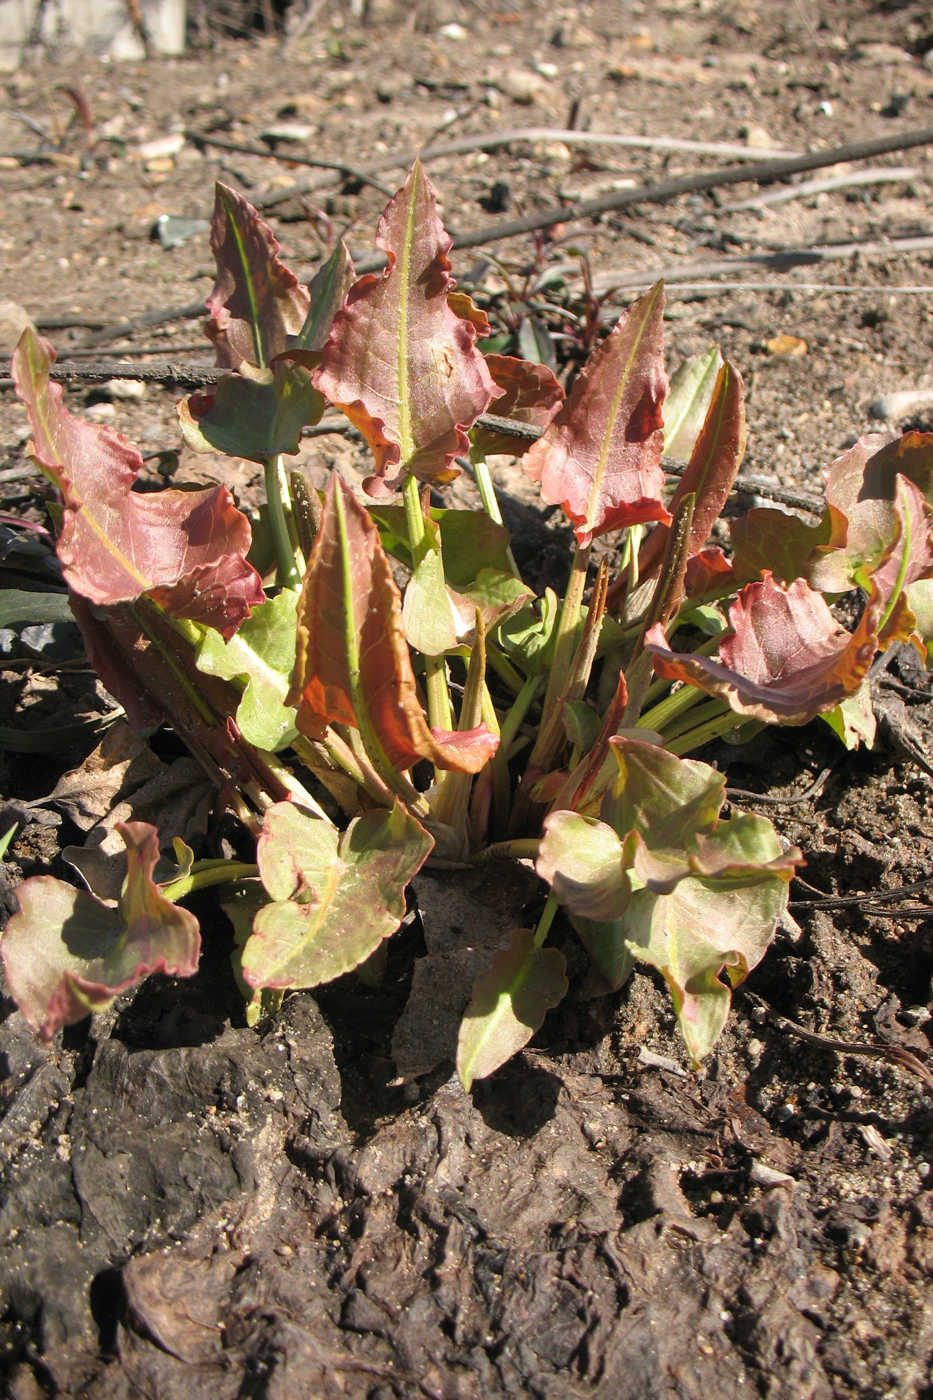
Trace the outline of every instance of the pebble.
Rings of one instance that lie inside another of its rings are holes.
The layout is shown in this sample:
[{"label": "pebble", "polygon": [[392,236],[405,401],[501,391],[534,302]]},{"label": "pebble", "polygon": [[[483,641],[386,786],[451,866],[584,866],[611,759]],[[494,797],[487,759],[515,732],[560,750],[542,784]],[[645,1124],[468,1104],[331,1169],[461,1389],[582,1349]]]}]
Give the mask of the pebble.
[{"label": "pebble", "polygon": [[141,400],[146,394],[146,384],[141,380],[122,378],[115,378],[106,382],[102,387],[102,392],[106,393],[111,399],[122,400]]},{"label": "pebble", "polygon": [[89,420],[100,423],[108,423],[114,421],[116,416],[116,408],[112,402],[97,402],[87,407],[84,411],[84,417]]},{"label": "pebble", "polygon": [[547,86],[546,79],[539,74],[523,69],[507,69],[495,79],[495,86],[503,93],[519,105],[530,105],[540,96]]},{"label": "pebble", "polygon": [[933,388],[916,388],[898,391],[879,396],[869,405],[869,412],[872,417],[889,422],[905,418],[920,410],[933,407]]},{"label": "pebble", "polygon": [[137,147],[136,156],[146,162],[159,160],[170,159],[179,153],[185,144],[185,137],[183,133],[177,132],[142,143]]},{"label": "pebble", "polygon": [[281,143],[306,145],[313,139],[316,133],[316,128],[311,124],[294,121],[286,121],[266,127],[261,133],[261,138],[268,143],[275,145]]},{"label": "pebble", "polygon": [[751,125],[745,128],[743,135],[746,146],[752,149],[772,149],[777,144],[765,128],[759,125]]}]

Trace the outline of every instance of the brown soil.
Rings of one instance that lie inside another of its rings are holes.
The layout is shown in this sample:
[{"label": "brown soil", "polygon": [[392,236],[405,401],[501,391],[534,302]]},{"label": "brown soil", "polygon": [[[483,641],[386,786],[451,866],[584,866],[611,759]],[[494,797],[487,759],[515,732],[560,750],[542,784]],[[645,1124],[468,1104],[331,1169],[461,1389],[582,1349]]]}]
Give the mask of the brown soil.
[{"label": "brown soil", "polygon": [[[706,750],[808,856],[787,927],[741,993],[718,1050],[698,1076],[686,1072],[664,988],[638,973],[620,997],[594,997],[570,932],[564,935],[577,989],[522,1055],[466,1097],[448,1064],[400,1085],[393,1057],[432,1027],[397,1027],[424,947],[541,897],[535,887],[451,889],[437,873],[416,885],[421,917],[394,941],[379,989],[353,979],[290,999],[270,1024],[246,1029],[229,969],[226,925],[205,902],[206,964],[192,982],[157,981],[43,1049],[7,1000],[0,1034],[0,1376],[14,1400],[38,1397],[481,1397],[930,1397],[933,1350],[933,1098],[897,1054],[927,1055],[933,922],[922,890],[881,913],[806,901],[893,889],[931,876],[930,772],[905,755],[933,750],[929,678],[903,656],[877,691],[888,718],[874,752],[845,753],[823,727],[768,732],[748,748]],[[25,112],[55,139],[42,164],[6,160],[0,234],[9,295],[40,319],[108,321],[201,298],[211,288],[206,236],[165,251],[149,234],[160,213],[204,218],[217,175],[254,197],[320,171],[188,143],[173,156],[138,158],[139,144],[188,125],[252,144],[286,112],[310,126],[313,154],[360,164],[385,152],[496,126],[566,126],[734,144],[763,141],[797,152],[931,122],[933,27],[925,4],[579,4],[455,4],[373,5],[365,25],[323,6],[317,30],[292,41],[219,42],[180,60],[35,68],[8,79],[2,150],[29,150],[39,139],[14,113]],[[896,240],[925,233],[933,154],[925,147],[874,164],[913,168],[894,183],[848,187],[750,211],[730,207],[760,192],[745,185],[565,227],[597,277],[740,255],[850,243],[866,248],[832,261],[739,271],[719,290],[671,287],[670,364],[715,339],[743,371],[749,390],[749,472],[814,492],[822,469],[859,432],[933,426],[929,405],[879,423],[870,410],[882,393],[933,386],[931,293],[896,291],[933,283],[930,251],[905,252]],[[555,138],[430,163],[452,230],[482,225],[499,194],[518,213],[611,187],[731,163],[731,156],[570,145]],[[40,803],[90,744],[64,752],[0,757],[6,816],[20,821],[0,893],[41,869],[67,875],[59,850],[82,835]],[[365,254],[384,194],[340,179],[278,207],[272,220],[292,265],[309,271],[335,232]],[[3,723],[24,703],[47,729],[101,706],[79,662],[4,669]],[[173,393],[151,386],[141,401],[115,401],[115,421],[149,453],[175,443]],[[156,357],[191,361],[197,323],[176,321],[100,347],[153,345]],[[7,392],[0,402],[1,471],[24,466],[25,414]],[[3,510],[40,521],[45,504],[33,477],[0,477]],[[454,266],[482,300],[496,292],[500,275],[476,248]],[[352,465],[354,449],[337,436],[308,443],[310,466]],[[528,236],[488,248],[514,271],[534,261]],[[75,81],[89,101],[94,130],[66,129]],[[869,1043],[878,1056],[801,1040],[781,1017],[833,1041]],[[796,357],[766,349],[781,332],[807,343]],[[183,454],[181,480],[211,473],[212,463]],[[231,485],[252,504],[252,468],[242,463]],[[90,331],[51,330],[62,355]],[[540,266],[571,261],[566,245],[548,244]],[[574,270],[559,298],[567,306],[582,286]],[[829,767],[817,795],[794,802]],[[76,409],[102,395],[70,391]]]}]

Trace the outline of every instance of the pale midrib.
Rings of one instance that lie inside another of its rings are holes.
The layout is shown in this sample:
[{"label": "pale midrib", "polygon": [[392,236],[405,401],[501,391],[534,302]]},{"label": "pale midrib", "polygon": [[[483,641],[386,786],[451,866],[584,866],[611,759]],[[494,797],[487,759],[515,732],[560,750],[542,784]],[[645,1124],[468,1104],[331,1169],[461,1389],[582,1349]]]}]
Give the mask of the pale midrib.
[{"label": "pale midrib", "polygon": [[591,528],[595,523],[595,513],[602,491],[602,487],[608,466],[608,461],[612,439],[622,397],[628,381],[633,362],[648,322],[653,312],[657,298],[660,293],[656,291],[642,319],[619,381],[603,437],[589,500],[586,519],[587,527]]},{"label": "pale midrib", "polygon": [[[83,500],[78,507],[76,512],[87,524],[108,552],[140,586],[140,591],[147,591],[154,586],[153,582],[141,575],[122,552],[112,541],[87,508]],[[40,397],[37,393],[34,397],[34,407],[41,424],[46,442],[54,447],[54,436],[49,422],[43,411]],[[60,484],[49,470],[43,466],[45,473],[60,490]],[[45,393],[49,387],[46,382]]]},{"label": "pale midrib", "polygon": [[244,282],[250,307],[252,336],[259,366],[266,367],[265,355],[257,301],[244,244],[237,224],[229,204],[225,204],[228,220],[228,225],[232,231],[244,274]]},{"label": "pale midrib", "polygon": [[407,216],[406,231],[399,267],[399,288],[401,312],[398,325],[397,378],[399,397],[399,435],[402,466],[406,465],[414,454],[415,446],[412,435],[409,389],[409,307],[411,250],[414,233],[418,181],[417,177],[413,180]]}]

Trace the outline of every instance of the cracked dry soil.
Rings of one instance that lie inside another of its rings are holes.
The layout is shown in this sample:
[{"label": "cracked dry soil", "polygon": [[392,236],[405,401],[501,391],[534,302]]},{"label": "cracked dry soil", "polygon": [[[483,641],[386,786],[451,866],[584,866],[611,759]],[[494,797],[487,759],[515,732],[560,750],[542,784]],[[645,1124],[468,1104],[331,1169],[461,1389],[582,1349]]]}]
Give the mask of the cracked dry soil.
[{"label": "cracked dry soil", "polygon": [[[352,979],[289,999],[271,1023],[246,1029],[228,967],[229,928],[211,904],[199,907],[207,950],[200,976],[186,984],[154,979],[129,1000],[42,1048],[5,999],[0,1036],[0,1387],[13,1398],[240,1397],[539,1397],[923,1400],[933,1394],[933,1099],[923,1082],[886,1058],[830,1050],[793,1036],[778,1015],[837,1040],[927,1055],[933,926],[923,893],[874,913],[855,906],[795,907],[800,934],[783,933],[742,992],[720,1046],[699,1075],[686,1074],[663,987],[640,973],[617,999],[595,996],[570,933],[563,934],[577,988],[524,1053],[466,1097],[446,1064],[399,1085],[392,1053],[413,971],[434,939],[456,941],[541,898],[534,886],[471,884],[454,900],[433,875],[416,885],[421,916],[394,940],[379,990]],[[565,125],[572,105],[588,128],[734,143],[766,139],[791,150],[880,134],[894,121],[930,122],[932,29],[923,4],[533,4],[507,4],[372,5],[365,25],[325,6],[321,28],[288,45],[223,41],[180,59],[114,67],[87,61],[24,70],[6,81],[5,149],[23,149],[22,109],[63,137],[50,163],[5,162],[0,237],[10,290],[34,317],[115,320],[130,311],[196,299],[211,287],[206,239],[163,251],[148,235],[158,213],[203,217],[217,174],[254,196],[308,173],[278,160],[185,145],[172,157],[136,158],[138,147],[184,123],[252,143],[284,113],[310,123],[321,156],[362,158],[422,142],[441,129]],[[726,290],[673,293],[668,328],[671,362],[717,338],[748,377],[751,470],[809,490],[852,433],[877,427],[870,406],[883,392],[929,388],[933,329],[929,297],[895,290],[933,282],[930,254],[894,244],[925,229],[932,154],[920,147],[900,183],[830,192],[758,210],[731,210],[741,195],[692,197],[571,228],[597,272],[664,268],[731,252],[892,240],[889,257],[861,253]],[[821,727],[763,734],[751,749],[709,748],[735,788],[761,793],[782,835],[806,851],[805,880],[823,895],[876,894],[931,875],[930,776],[884,736],[873,752],[845,753]],[[574,148],[553,139],[431,164],[450,226],[476,226],[497,182],[517,211],[724,161],[696,154]],[[3,797],[22,822],[3,874],[3,902],[22,875],[66,872],[59,850],[82,834],[25,809],[85,754],[0,757]],[[384,195],[339,180],[300,203],[278,205],[273,222],[290,262],[310,269],[331,230],[366,250]],[[70,719],[87,699],[81,673],[37,679],[22,664],[1,671],[4,723],[24,701],[43,726]],[[174,441],[172,393],[150,387],[143,399],[106,408],[147,453]],[[931,746],[930,679],[903,657],[886,677],[922,750]],[[82,82],[103,142],[85,162],[57,83]],[[0,412],[5,469],[25,463],[24,414],[4,392]],[[3,509],[42,520],[42,490],[29,478],[3,482]],[[135,334],[161,358],[198,337],[183,323]],[[353,459],[344,439],[309,444],[310,470]],[[479,254],[461,254],[454,270],[492,288]],[[807,342],[800,359],[766,352],[780,332]],[[529,538],[518,544],[549,567],[564,554]],[[496,251],[519,267],[532,245],[516,239]],[[211,462],[183,457],[180,480],[211,472]],[[244,462],[233,484],[246,504],[255,484]],[[883,428],[933,427],[920,410]],[[62,353],[88,331],[53,331]],[[823,786],[806,801],[789,803],[829,767]],[[430,1005],[408,1045],[431,1032]],[[73,409],[101,395],[69,390]]]}]

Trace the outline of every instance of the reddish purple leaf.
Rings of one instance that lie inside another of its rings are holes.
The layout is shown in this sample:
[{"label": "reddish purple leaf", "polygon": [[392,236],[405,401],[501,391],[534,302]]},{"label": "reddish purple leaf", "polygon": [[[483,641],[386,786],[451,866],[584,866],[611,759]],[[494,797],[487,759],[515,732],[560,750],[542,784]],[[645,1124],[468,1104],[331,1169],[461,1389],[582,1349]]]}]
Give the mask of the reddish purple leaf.
[{"label": "reddish purple leaf", "polygon": [[[678,506],[688,494],[694,493],[696,498],[691,524],[688,557],[694,556],[702,549],[727,500],[744,455],[746,438],[743,381],[737,369],[727,361],[720,367],[703,427],[694,445],[689,462],[675,489],[669,504],[670,513],[675,516]],[[660,523],[645,542],[639,555],[639,577],[644,578],[654,573],[663,558],[670,527]]]},{"label": "reddish purple leaf", "polygon": [[158,832],[146,822],[127,822],[116,826],[127,846],[127,873],[118,909],[107,905],[88,893],[49,876],[31,877],[18,888],[19,911],[8,922],[0,946],[10,991],[27,1021],[43,1039],[50,1040],[58,1029],[108,1005],[116,995],[157,971],[185,978],[197,971],[200,948],[199,924],[195,916],[168,901],[151,879],[159,856]]},{"label": "reddish purple leaf", "polygon": [[573,523],[578,543],[583,547],[596,535],[637,523],[654,520],[666,523],[672,518],[660,499],[665,477],[660,464],[664,434],[661,408],[668,384],[663,365],[663,284],[658,283],[629,309],[578,376],[569,399],[540,440],[525,454],[524,467],[530,477],[540,482],[544,501],[561,505]]},{"label": "reddish purple leaf", "polygon": [[[503,394],[495,402],[495,415],[511,419],[545,430],[564,402],[564,390],[548,366],[509,356],[487,354],[486,365]],[[496,453],[520,455],[531,445],[504,433],[477,425],[473,432],[474,450],[484,456]]]},{"label": "reddish purple leaf", "polygon": [[443,769],[477,773],[494,753],[499,740],[483,725],[467,731],[440,731],[429,728],[420,704],[403,624],[400,595],[374,523],[339,476],[334,472],[329,480],[322,519],[304,581],[298,612],[298,650],[287,703],[298,707],[297,727],[313,737],[319,737],[328,724],[346,724],[360,730],[366,747],[376,746],[394,766],[405,771],[423,757]]},{"label": "reddish purple leaf", "polygon": [[684,582],[685,594],[688,599],[694,599],[706,594],[721,594],[732,590],[735,584],[733,565],[720,547],[712,546],[698,552],[687,563]]},{"label": "reddish purple leaf", "polygon": [[[733,567],[736,582],[751,581],[769,570],[775,578],[787,583],[801,577],[814,584],[814,570],[821,568],[821,560],[828,559],[845,544],[847,528],[845,517],[832,505],[828,505],[819,523],[809,524],[798,516],[775,508],[753,508],[744,515],[730,522],[730,534],[734,552]],[[829,588],[830,592],[845,591],[849,585],[842,579],[843,589]]]},{"label": "reddish purple leaf", "polygon": [[302,332],[310,304],[310,294],[279,258],[280,245],[271,230],[252,205],[232,189],[217,182],[210,243],[217,267],[217,278],[207,306],[211,318],[204,329],[215,347],[217,364],[236,370],[244,360],[264,368]]},{"label": "reddish purple leaf", "polygon": [[452,460],[468,450],[466,431],[498,394],[484,359],[475,346],[476,328],[474,317],[460,318],[447,304],[452,285],[447,254],[452,244],[436,212],[436,195],[417,161],[400,191],[388,205],[380,221],[375,242],[387,255],[385,272],[364,276],[351,288],[343,310],[338,313],[313,381],[328,400],[342,409],[367,440],[376,462],[376,474],[366,485],[373,495],[397,488],[410,472],[425,482],[444,482],[459,474]]},{"label": "reddish purple leaf", "polygon": [[644,649],[651,655],[657,674],[665,679],[686,681],[709,693],[724,697],[736,712],[768,722],[803,724],[859,689],[877,650],[878,601],[869,602],[854,634],[849,633],[835,622],[824,599],[801,578],[782,589],[767,572],[762,580],[744,587],[729,611],[732,635],[720,644],[720,660],[670,651],[661,625],[648,629]]},{"label": "reddish purple leaf", "polygon": [[48,379],[55,351],[27,329],[13,357],[13,372],[18,394],[27,406],[35,435],[32,450],[36,462],[62,493],[65,510],[57,550],[69,588],[94,603],[111,605],[150,594],[170,612],[211,626],[228,638],[264,595],[259,575],[246,560],[251,534],[248,519],[236,509],[229,492],[222,486],[197,491],[167,490],[148,495],[131,490],[143,463],[137,448],[113,430],[75,417],[64,407],[62,389]]}]

